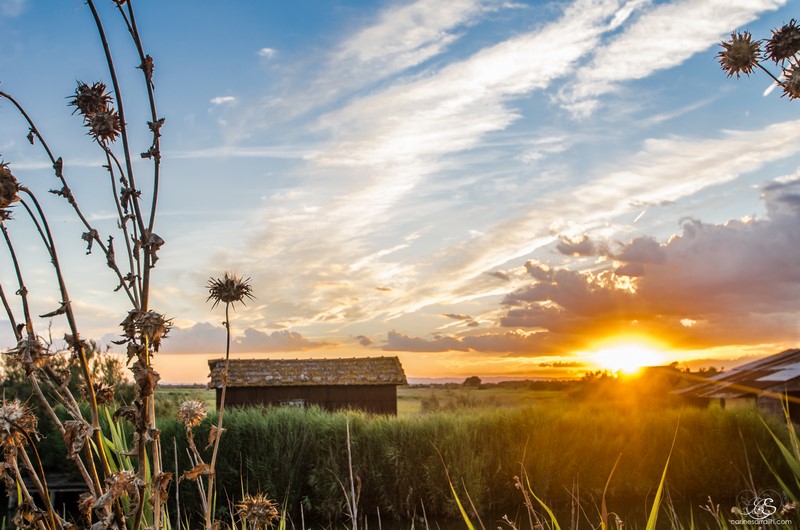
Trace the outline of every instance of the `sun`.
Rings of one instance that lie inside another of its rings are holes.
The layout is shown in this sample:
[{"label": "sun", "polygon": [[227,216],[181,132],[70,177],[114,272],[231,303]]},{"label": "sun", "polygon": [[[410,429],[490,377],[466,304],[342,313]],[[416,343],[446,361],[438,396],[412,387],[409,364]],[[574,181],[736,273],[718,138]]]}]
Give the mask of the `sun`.
[{"label": "sun", "polygon": [[613,372],[621,372],[628,375],[632,375],[638,373],[643,367],[663,364],[665,361],[663,353],[651,346],[643,344],[627,343],[629,344],[620,344],[610,345],[597,350],[589,356],[590,358],[599,368]]}]

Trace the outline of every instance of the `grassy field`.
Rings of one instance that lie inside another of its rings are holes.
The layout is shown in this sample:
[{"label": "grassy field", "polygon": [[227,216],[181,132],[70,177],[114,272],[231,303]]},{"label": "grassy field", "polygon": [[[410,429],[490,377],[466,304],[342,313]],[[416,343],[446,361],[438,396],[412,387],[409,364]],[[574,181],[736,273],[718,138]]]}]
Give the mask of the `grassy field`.
[{"label": "grassy field", "polygon": [[[557,390],[537,390],[519,387],[488,386],[483,388],[467,388],[455,385],[415,385],[398,387],[398,416],[403,417],[414,415],[422,412],[426,402],[430,402],[435,399],[443,409],[452,408],[477,408],[482,407],[503,408],[527,406],[564,399],[565,392]],[[215,406],[215,391],[204,386],[174,386],[162,385],[157,388],[157,405],[160,418],[174,418],[181,403],[188,399],[198,399],[205,402],[209,410],[213,410]]]},{"label": "grassy field", "polygon": [[[380,513],[407,521],[424,508],[430,517],[452,517],[458,513],[446,479],[445,465],[462,496],[468,492],[478,511],[485,514],[518,513],[523,499],[514,485],[514,476],[526,473],[536,493],[560,510],[568,510],[572,493],[579,490],[581,500],[590,510],[597,505],[615,462],[619,465],[608,489],[608,499],[626,521],[640,520],[666,463],[673,437],[677,436],[666,481],[671,501],[680,510],[694,510],[693,518],[709,497],[731,509],[736,495],[747,488],[751,480],[764,487],[775,487],[776,480],[769,467],[786,474],[785,463],[760,416],[753,410],[732,411],[670,405],[631,394],[582,397],[576,392],[497,386],[470,388],[449,386],[399,388],[399,417],[369,416],[357,413],[325,413],[317,410],[245,408],[227,412],[219,465],[219,483],[228,498],[236,498],[242,490],[261,491],[284,500],[295,517],[302,508],[304,516],[327,522],[345,516],[341,485],[348,473],[345,429],[348,423],[352,436],[353,467],[361,489],[361,504],[366,513]],[[162,401],[177,404],[184,398],[204,399],[213,411],[214,393],[202,387],[167,388],[158,389]],[[183,427],[171,421],[161,426],[163,442],[170,447],[175,439],[179,455],[186,454]],[[196,428],[197,440],[205,440],[215,415]],[[191,511],[191,484],[183,484],[181,496]],[[187,469],[190,463],[182,457],[176,475]],[[783,429],[779,421],[767,421],[777,433]]]},{"label": "grassy field", "polygon": [[557,390],[539,390],[517,387],[490,386],[481,388],[468,388],[452,385],[403,386],[398,389],[398,417],[417,414],[423,411],[426,403],[438,402],[440,407],[446,409],[451,408],[486,407],[499,408],[520,407],[557,401],[565,398],[565,392]]}]

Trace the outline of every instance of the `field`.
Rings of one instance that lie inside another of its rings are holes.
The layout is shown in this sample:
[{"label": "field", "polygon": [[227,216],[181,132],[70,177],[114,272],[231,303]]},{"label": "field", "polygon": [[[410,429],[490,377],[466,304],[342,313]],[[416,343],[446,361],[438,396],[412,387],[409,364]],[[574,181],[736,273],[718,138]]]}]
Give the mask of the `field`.
[{"label": "field", "polygon": [[[229,497],[236,497],[243,490],[262,491],[285,502],[289,515],[317,521],[340,520],[348,515],[342,487],[349,472],[346,429],[350,429],[353,470],[359,489],[361,513],[380,513],[386,518],[409,522],[423,512],[433,519],[458,517],[458,509],[448,483],[446,469],[460,495],[474,503],[475,511],[492,520],[508,513],[518,524],[525,513],[524,499],[515,484],[515,477],[528,477],[533,491],[568,519],[575,498],[586,512],[583,520],[598,526],[598,508],[607,485],[607,501],[621,520],[634,527],[642,525],[667,460],[671,456],[666,482],[670,506],[688,520],[714,522],[701,507],[711,500],[727,511],[735,507],[737,494],[751,487],[780,489],[774,473],[791,476],[786,464],[768,429],[786,434],[779,419],[764,420],[753,410],[727,410],[679,406],[635,396],[615,400],[613,394],[588,399],[573,390],[534,389],[521,385],[512,387],[465,388],[456,386],[404,387],[398,392],[399,417],[371,417],[356,413],[325,413],[312,409],[233,409],[226,413],[226,432],[219,463],[220,485]],[[213,391],[196,388],[160,388],[159,397],[174,404],[187,397],[204,399],[213,411]],[[180,456],[186,452],[183,427],[174,422],[162,423],[162,441],[170,448],[174,438]],[[196,439],[206,439],[210,421],[196,427]],[[191,499],[191,485],[184,482],[181,499]],[[189,469],[189,462],[181,456],[177,471]]]},{"label": "field", "polygon": [[[500,408],[519,407],[564,399],[564,392],[557,390],[536,390],[523,387],[488,385],[482,388],[466,388],[459,385],[415,385],[398,388],[398,416],[403,417],[415,415],[421,412],[426,403],[436,399],[445,409],[449,403],[456,407],[489,407]],[[190,386],[180,386],[160,385],[157,389],[158,418],[174,418],[181,403],[188,399],[198,399],[205,402],[210,411],[215,407],[215,391],[200,385]]]}]

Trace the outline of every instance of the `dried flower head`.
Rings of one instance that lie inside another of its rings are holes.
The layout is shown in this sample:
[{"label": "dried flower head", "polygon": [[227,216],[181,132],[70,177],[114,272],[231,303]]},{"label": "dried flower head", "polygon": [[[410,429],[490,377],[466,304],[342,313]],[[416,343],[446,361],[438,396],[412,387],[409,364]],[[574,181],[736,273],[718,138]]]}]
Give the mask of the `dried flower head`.
[{"label": "dried flower head", "polygon": [[246,298],[253,299],[252,289],[249,283],[250,278],[240,278],[232,273],[226,272],[222,278],[210,278],[207,285],[210,294],[206,301],[214,300],[212,307],[216,307],[221,302],[227,304],[233,304],[237,302],[244,304]]},{"label": "dried flower head", "polygon": [[90,129],[89,134],[99,142],[112,142],[116,140],[121,131],[121,124],[119,116],[113,108],[108,108],[104,110],[93,114],[87,117],[87,125]]},{"label": "dried flower head", "polygon": [[93,432],[92,427],[84,420],[67,420],[62,423],[65,429],[64,438],[68,452],[71,457],[78,455],[84,448],[87,441],[91,436]]},{"label": "dried flower head", "polygon": [[14,357],[22,365],[27,375],[33,371],[44,366],[47,362],[54,354],[49,352],[45,344],[37,337],[27,337],[21,339],[15,348],[9,349],[5,353]]},{"label": "dried flower head", "polygon": [[[98,381],[93,383],[93,385],[96,402],[101,405],[112,403],[115,395],[115,387]],[[89,396],[86,385],[82,385],[80,388],[81,394],[83,398],[88,400]]]},{"label": "dried flower head", "polygon": [[199,400],[187,400],[182,403],[177,415],[177,419],[183,423],[188,428],[192,428],[200,424],[207,417],[207,411],[205,403]]},{"label": "dried flower head", "polygon": [[112,98],[106,91],[106,84],[99,82],[94,82],[91,86],[85,83],[79,81],[75,92],[69,105],[77,107],[75,112],[80,112],[83,116],[88,117],[100,112],[104,111],[111,107],[112,102]]},{"label": "dried flower head", "polygon": [[800,98],[800,67],[796,65],[792,65],[790,68],[784,69],[783,73],[785,80],[782,85],[784,94],[782,95],[788,96],[790,100]]},{"label": "dried flower head", "polygon": [[247,521],[247,525],[251,528],[260,529],[271,527],[279,516],[278,511],[274,503],[265,494],[259,493],[254,495],[247,494],[240,503],[236,505],[238,514],[240,518]]},{"label": "dried flower head", "polygon": [[16,179],[9,168],[8,164],[0,161],[0,211],[8,208],[11,204],[20,200],[18,195],[20,188]]},{"label": "dried flower head", "polygon": [[3,401],[0,405],[0,446],[7,452],[13,452],[27,444],[28,440],[37,435],[37,418],[30,409],[19,401],[15,399],[11,401]]},{"label": "dried flower head", "polygon": [[738,78],[741,72],[748,76],[757,65],[761,57],[760,41],[752,41],[752,35],[747,31],[741,32],[732,32],[730,41],[724,41],[719,44],[723,47],[723,51],[718,52],[718,59],[723,70],[727,72],[728,78],[735,74]]},{"label": "dried flower head", "polygon": [[800,51],[800,28],[797,24],[794,18],[789,23],[776,30],[772,31],[772,36],[767,42],[765,46],[765,50],[767,57],[776,63],[780,63],[791,58]]},{"label": "dried flower head", "polygon": [[15,510],[15,514],[12,520],[13,527],[17,529],[32,529],[41,528],[40,524],[44,518],[44,512],[28,500],[24,500]]},{"label": "dried flower head", "polygon": [[141,343],[149,342],[155,351],[159,350],[161,340],[168,334],[171,326],[171,320],[165,318],[165,315],[160,314],[152,310],[146,312],[133,310],[129,312],[124,321],[120,324],[123,329],[123,334],[127,342],[136,341],[141,341]]},{"label": "dried flower head", "polygon": [[143,481],[136,476],[136,473],[130,470],[123,470],[111,474],[105,479],[106,491],[101,496],[94,500],[91,508],[97,510],[104,509],[110,506],[117,500],[126,495],[130,499],[132,504],[138,503],[139,499],[137,487],[143,485]]}]

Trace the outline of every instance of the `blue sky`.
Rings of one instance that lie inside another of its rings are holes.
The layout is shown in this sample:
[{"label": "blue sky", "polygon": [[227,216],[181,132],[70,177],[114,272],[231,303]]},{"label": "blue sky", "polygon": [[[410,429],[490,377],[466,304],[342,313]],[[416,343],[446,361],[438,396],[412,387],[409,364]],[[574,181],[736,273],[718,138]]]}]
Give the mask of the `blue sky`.
[{"label": "blue sky", "polygon": [[[757,37],[799,15],[796,2],[777,0],[374,1],[220,2],[137,2],[144,44],[156,62],[155,83],[163,127],[164,175],[157,232],[166,240],[156,272],[155,307],[175,320],[171,339],[165,343],[161,371],[166,381],[200,380],[208,373],[202,358],[219,355],[225,343],[220,314],[206,304],[205,280],[229,270],[251,278],[257,300],[235,313],[238,355],[309,356],[399,355],[411,377],[574,375],[593,367],[593,351],[634,342],[669,351],[669,359],[730,365],[730,359],[774,352],[797,344],[800,291],[800,194],[800,106],[772,91],[766,75],[729,80],[716,64],[717,43],[735,29],[748,29]],[[0,86],[25,104],[72,174],[76,194],[99,225],[113,222],[99,154],[66,103],[77,81],[108,81],[88,9],[79,1],[0,0]],[[112,339],[127,308],[98,256],[84,256],[79,227],[56,197],[45,196],[53,178],[41,153],[24,141],[27,130],[8,105],[0,107],[0,154],[23,183],[40,191],[56,221],[85,335]],[[133,55],[106,2],[101,1],[124,77],[130,81],[128,121],[146,150],[146,128]],[[30,243],[29,268],[39,287],[33,298],[46,312],[57,303],[45,262]],[[0,275],[7,292],[14,283],[5,260]],[[21,221],[13,226],[19,241],[31,236]]]}]

